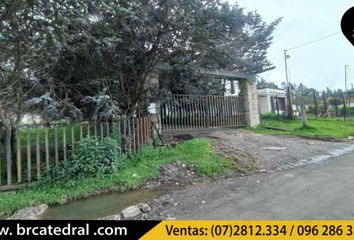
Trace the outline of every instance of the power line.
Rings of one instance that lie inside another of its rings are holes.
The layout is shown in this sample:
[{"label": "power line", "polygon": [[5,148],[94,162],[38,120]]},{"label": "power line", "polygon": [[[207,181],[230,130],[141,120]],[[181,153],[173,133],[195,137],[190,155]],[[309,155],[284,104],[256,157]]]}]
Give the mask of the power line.
[{"label": "power line", "polygon": [[306,46],[319,41],[329,38],[340,33],[340,31],[333,33],[325,36],[318,39],[307,42],[296,46],[288,49],[286,50],[292,50],[302,47]]}]

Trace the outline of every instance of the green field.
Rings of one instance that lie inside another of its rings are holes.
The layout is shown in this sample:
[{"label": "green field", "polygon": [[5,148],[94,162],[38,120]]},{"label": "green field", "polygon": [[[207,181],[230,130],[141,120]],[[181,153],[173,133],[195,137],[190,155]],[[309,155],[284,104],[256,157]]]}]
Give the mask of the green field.
[{"label": "green field", "polygon": [[308,121],[308,127],[302,127],[301,118],[296,118],[295,120],[291,120],[283,118],[278,119],[275,115],[267,115],[262,117],[260,125],[254,128],[251,128],[251,131],[258,133],[270,134],[283,135],[287,135],[319,139],[338,140],[346,138],[354,135],[354,119],[347,119],[345,122],[343,118],[321,118],[315,119],[311,117]]}]

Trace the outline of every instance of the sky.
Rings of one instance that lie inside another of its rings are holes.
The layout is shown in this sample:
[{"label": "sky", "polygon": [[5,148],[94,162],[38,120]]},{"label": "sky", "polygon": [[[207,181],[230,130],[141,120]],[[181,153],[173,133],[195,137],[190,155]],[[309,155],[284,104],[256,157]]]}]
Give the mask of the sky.
[{"label": "sky", "polygon": [[257,11],[263,18],[268,23],[279,17],[283,18],[273,35],[274,37],[272,46],[268,49],[268,59],[277,67],[273,70],[259,75],[269,81],[279,84],[286,81],[283,50],[291,48],[323,37],[338,32],[340,32],[333,36],[309,45],[288,51],[289,58],[288,62],[290,77],[290,81],[297,84],[302,83],[309,87],[319,90],[323,90],[327,87],[333,89],[344,88],[344,65],[348,65],[348,89],[354,81],[354,48],[341,32],[340,23],[342,17],[346,10],[354,6],[354,0],[236,0],[227,0],[232,4],[236,3],[247,11]]}]

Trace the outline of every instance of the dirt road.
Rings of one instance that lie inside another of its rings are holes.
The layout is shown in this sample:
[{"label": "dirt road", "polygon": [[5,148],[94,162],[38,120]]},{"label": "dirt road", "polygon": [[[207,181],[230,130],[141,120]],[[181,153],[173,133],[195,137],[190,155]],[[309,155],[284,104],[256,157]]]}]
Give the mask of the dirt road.
[{"label": "dirt road", "polygon": [[[162,205],[157,211],[160,215],[154,215],[154,219],[169,217],[180,219],[354,219],[354,148],[352,143],[332,143],[317,141],[309,143],[309,140],[283,138],[285,137],[260,136],[252,134],[246,138],[238,136],[241,140],[231,142],[217,136],[219,141],[224,141],[224,145],[230,145],[247,148],[254,148],[254,155],[266,150],[262,147],[267,145],[290,148],[293,146],[290,156],[285,154],[281,158],[281,151],[273,150],[260,159],[263,167],[270,171],[242,177],[235,177],[214,182],[210,181],[188,186],[182,189],[172,191],[162,199]],[[263,143],[257,148],[255,142],[252,146],[252,138],[258,139],[258,143],[266,138],[273,138],[271,142]],[[333,152],[334,148],[343,148],[348,150]],[[251,142],[251,146],[247,144],[242,145],[242,142]]]},{"label": "dirt road", "polygon": [[[231,179],[203,186],[195,186],[175,194],[175,200],[178,204],[181,211],[174,216],[180,219],[354,219],[354,153],[350,153],[342,156],[333,158],[327,161],[277,173],[253,175],[248,177]],[[192,200],[193,204],[185,200],[187,199]]]},{"label": "dirt road", "polygon": [[242,129],[234,129],[220,128],[218,129],[191,129],[185,132],[178,131],[176,132],[171,131],[170,136],[175,136],[175,134],[190,134],[198,138],[208,138],[213,139],[213,146],[216,151],[234,159],[241,164],[255,162],[259,168],[269,171],[275,171],[287,169],[304,164],[308,161],[312,161],[315,156],[326,154],[330,151],[346,147],[351,144],[348,142],[332,142],[284,136],[277,136],[255,133]]}]

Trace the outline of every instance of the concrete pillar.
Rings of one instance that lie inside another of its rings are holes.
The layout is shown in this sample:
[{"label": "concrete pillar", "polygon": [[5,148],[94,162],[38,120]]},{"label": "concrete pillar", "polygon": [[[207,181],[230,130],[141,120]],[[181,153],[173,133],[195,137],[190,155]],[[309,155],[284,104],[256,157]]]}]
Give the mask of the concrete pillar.
[{"label": "concrete pillar", "polygon": [[244,97],[245,111],[245,115],[247,126],[254,127],[260,124],[260,116],[258,106],[258,97],[257,92],[256,81],[253,79],[246,80],[245,78],[245,80],[241,80],[239,81],[241,93],[240,94],[241,97]]}]

